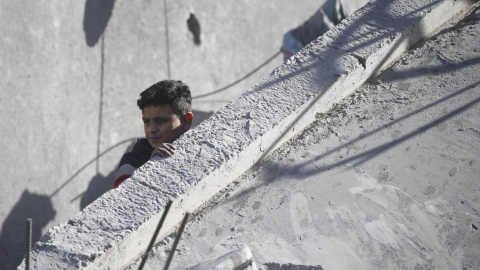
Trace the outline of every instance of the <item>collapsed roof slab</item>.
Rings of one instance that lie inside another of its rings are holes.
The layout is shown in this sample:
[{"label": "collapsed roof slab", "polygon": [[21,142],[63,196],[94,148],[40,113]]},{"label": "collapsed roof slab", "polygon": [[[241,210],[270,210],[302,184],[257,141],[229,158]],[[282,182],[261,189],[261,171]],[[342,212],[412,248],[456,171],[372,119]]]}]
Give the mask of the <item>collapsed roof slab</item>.
[{"label": "collapsed roof slab", "polygon": [[31,265],[36,269],[120,269],[142,254],[147,247],[168,200],[173,198],[174,202],[157,240],[163,239],[181,221],[185,212],[193,212],[218,192],[285,141],[289,139],[313,121],[317,113],[326,112],[333,104],[352,92],[370,77],[390,65],[413,45],[442,28],[446,24],[462,18],[464,14],[478,5],[479,1],[431,0],[411,1],[392,0],[388,1],[372,1],[330,32],[313,42],[240,97],[230,103],[200,125],[185,134],[176,141],[177,153],[169,158],[155,158],[140,168],[119,188],[108,192],[64,224],[54,227],[35,245]]}]

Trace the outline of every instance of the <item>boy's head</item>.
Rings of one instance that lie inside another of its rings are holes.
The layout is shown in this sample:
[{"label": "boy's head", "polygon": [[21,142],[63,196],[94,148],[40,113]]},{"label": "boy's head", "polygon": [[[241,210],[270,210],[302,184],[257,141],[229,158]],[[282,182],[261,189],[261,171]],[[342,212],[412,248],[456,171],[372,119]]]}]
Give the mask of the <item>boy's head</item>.
[{"label": "boy's head", "polygon": [[156,148],[163,143],[171,143],[179,137],[190,128],[192,122],[193,116],[191,112],[191,94],[188,86],[181,81],[165,80],[157,83],[148,88],[140,94],[140,98],[137,101],[137,105],[142,111],[142,117],[144,124],[145,134],[152,147]]}]

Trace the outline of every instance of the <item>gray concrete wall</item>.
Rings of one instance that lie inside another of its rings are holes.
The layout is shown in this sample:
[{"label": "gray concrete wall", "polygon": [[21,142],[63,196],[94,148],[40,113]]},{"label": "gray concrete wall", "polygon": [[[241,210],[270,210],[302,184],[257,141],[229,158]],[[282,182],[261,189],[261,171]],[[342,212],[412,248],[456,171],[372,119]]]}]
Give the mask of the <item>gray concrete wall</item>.
[{"label": "gray concrete wall", "polygon": [[[301,5],[294,1],[239,1],[231,2],[209,1],[97,1],[82,1],[3,1],[0,5],[1,24],[0,57],[0,172],[3,178],[1,182],[0,211],[1,234],[0,239],[0,264],[11,270],[21,261],[24,251],[25,219],[33,218],[34,242],[53,225],[64,222],[111,187],[113,172],[121,156],[131,144],[131,139],[143,134],[139,111],[135,104],[139,92],[157,81],[168,78],[180,79],[191,85],[194,96],[204,95],[228,85],[247,74],[280,50],[282,36],[286,31],[300,24],[321,5],[318,1],[302,1]],[[252,86],[282,62],[282,56],[278,57],[249,78],[220,93],[194,99],[195,124]],[[196,45],[186,23],[190,12],[195,14],[201,24],[201,45]]]}]

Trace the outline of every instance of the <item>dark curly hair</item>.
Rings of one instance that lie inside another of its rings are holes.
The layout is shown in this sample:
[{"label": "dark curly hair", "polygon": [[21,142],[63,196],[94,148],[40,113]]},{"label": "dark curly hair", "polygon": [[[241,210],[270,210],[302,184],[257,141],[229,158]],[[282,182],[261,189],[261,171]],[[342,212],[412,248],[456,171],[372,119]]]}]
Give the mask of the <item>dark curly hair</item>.
[{"label": "dark curly hair", "polygon": [[188,86],[181,81],[177,80],[165,80],[157,83],[151,86],[142,92],[137,102],[138,107],[142,110],[146,107],[152,105],[162,106],[165,105],[170,105],[171,109],[176,115],[180,117],[186,113],[191,111],[191,102],[192,100],[191,93]]}]

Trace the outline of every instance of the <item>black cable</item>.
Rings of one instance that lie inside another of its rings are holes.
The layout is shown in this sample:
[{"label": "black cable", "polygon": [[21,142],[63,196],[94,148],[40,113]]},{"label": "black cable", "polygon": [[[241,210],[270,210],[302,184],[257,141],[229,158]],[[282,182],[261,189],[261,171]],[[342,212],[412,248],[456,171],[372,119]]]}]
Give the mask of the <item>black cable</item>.
[{"label": "black cable", "polygon": [[213,95],[226,90],[231,87],[235,85],[249,77],[255,73],[260,69],[266,65],[279,55],[282,52],[280,51],[279,51],[276,53],[271,57],[259,66],[241,78],[230,84],[217,90],[213,91],[209,93],[203,94],[198,96],[194,96],[193,99],[201,98]]},{"label": "black cable", "polygon": [[168,74],[168,79],[171,79],[171,74],[170,59],[169,40],[169,32],[168,15],[167,0],[164,0],[164,9],[165,25],[166,51],[167,70]]}]

